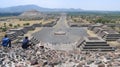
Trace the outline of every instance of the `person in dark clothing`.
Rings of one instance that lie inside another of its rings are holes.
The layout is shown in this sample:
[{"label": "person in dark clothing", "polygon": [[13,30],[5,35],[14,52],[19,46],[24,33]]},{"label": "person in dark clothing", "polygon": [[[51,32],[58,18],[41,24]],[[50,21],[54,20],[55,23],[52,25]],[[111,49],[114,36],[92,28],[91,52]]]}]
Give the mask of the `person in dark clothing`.
[{"label": "person in dark clothing", "polygon": [[27,49],[29,46],[29,41],[28,37],[25,37],[25,38],[22,43],[22,47],[23,49]]},{"label": "person in dark clothing", "polygon": [[9,39],[7,35],[6,34],[2,40],[2,46],[5,47],[11,47],[11,42],[10,37]]}]

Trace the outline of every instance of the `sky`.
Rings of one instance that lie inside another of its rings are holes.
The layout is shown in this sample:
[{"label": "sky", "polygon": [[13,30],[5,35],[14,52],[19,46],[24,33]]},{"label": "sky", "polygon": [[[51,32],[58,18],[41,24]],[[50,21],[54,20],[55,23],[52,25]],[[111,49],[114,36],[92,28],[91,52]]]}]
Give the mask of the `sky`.
[{"label": "sky", "polygon": [[101,10],[116,11],[120,11],[120,0],[0,0],[0,8],[8,7],[22,5],[31,5],[29,4],[37,5],[41,7],[52,8],[80,8],[86,10]]}]

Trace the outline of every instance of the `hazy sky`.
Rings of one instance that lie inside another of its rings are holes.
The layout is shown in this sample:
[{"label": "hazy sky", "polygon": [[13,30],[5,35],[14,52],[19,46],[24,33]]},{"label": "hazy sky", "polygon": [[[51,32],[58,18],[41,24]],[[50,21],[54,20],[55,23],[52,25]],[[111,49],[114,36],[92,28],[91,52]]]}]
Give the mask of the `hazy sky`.
[{"label": "hazy sky", "polygon": [[120,11],[120,0],[0,0],[0,6],[1,8],[6,7],[14,6],[21,5],[25,5],[32,4],[37,5],[42,7],[53,8],[80,8],[86,10],[115,10],[113,11],[118,10]]}]

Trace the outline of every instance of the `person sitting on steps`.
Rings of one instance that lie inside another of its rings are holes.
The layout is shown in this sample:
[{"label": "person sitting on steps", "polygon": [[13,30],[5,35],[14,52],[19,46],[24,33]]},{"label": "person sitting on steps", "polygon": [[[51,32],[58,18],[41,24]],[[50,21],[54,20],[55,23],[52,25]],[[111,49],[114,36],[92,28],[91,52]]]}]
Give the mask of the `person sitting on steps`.
[{"label": "person sitting on steps", "polygon": [[11,40],[6,34],[2,40],[2,46],[5,47],[11,47]]},{"label": "person sitting on steps", "polygon": [[25,37],[22,43],[22,48],[25,49],[26,49],[30,46],[28,37]]}]

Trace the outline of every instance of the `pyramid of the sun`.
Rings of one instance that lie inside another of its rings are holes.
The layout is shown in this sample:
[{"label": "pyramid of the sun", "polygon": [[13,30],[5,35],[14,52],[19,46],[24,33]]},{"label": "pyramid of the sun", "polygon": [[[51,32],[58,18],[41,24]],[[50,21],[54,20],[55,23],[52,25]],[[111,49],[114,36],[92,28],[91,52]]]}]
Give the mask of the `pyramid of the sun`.
[{"label": "pyramid of the sun", "polygon": [[44,16],[44,14],[36,10],[31,10],[23,12],[20,16],[25,17],[40,17]]}]

